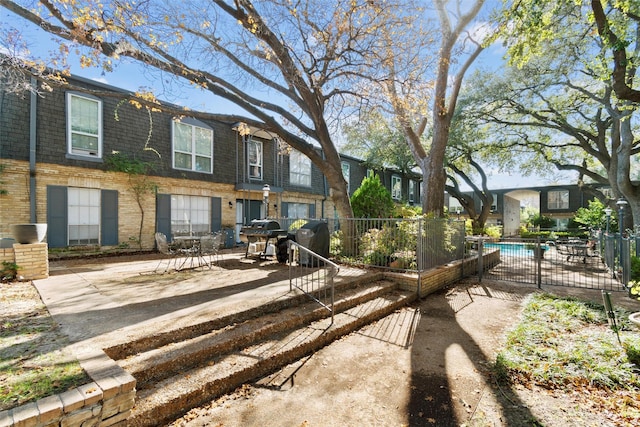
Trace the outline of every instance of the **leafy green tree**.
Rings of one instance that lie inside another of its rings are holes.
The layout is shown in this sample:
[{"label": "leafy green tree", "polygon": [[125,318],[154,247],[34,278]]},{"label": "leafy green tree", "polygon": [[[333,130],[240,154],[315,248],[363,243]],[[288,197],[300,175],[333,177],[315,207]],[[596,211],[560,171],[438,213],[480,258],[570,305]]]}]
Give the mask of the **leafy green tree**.
[{"label": "leafy green tree", "polygon": [[531,206],[527,206],[520,210],[520,220],[521,224],[530,225],[532,225],[532,221],[534,217],[539,214],[539,210]]},{"label": "leafy green tree", "polygon": [[365,164],[373,169],[381,169],[387,167],[393,167],[406,174],[416,167],[416,163],[400,129],[392,118],[383,115],[378,109],[362,109],[359,114],[359,118],[357,122],[347,124],[343,126],[343,131],[347,141],[341,149],[346,153],[364,159]]},{"label": "leafy green tree", "polygon": [[[558,0],[525,0],[513,4],[503,15],[504,40],[512,63],[517,65],[529,82],[521,85],[519,97],[509,86],[514,80],[502,80],[507,83],[500,92],[505,105],[521,115],[515,120],[498,119],[501,125],[510,127],[516,123],[532,125],[520,129],[518,138],[529,143],[537,159],[545,159],[558,168],[577,171],[581,182],[592,182],[610,184],[615,198],[624,197],[629,203],[631,214],[625,217],[632,223],[634,218],[640,218],[640,186],[633,178],[632,168],[640,152],[640,144],[634,136],[640,96],[636,77],[638,56],[640,52],[640,16],[637,2],[617,2]],[[496,112],[500,117],[500,108],[495,105],[485,111]],[[531,133],[532,127],[537,127],[538,133]]]},{"label": "leafy green tree", "polygon": [[[595,198],[588,202],[588,207],[582,207],[577,210],[573,219],[573,221],[581,226],[581,228],[590,229],[597,229],[606,230],[606,216],[604,210],[606,207],[599,199]],[[618,227],[616,218],[617,218],[616,212],[612,210],[612,215],[610,219],[610,223],[609,230],[613,232],[617,231]]]},{"label": "leafy green tree", "polygon": [[364,179],[359,187],[354,193],[351,198],[351,205],[353,209],[355,217],[368,218],[387,218],[391,216],[394,210],[395,205],[390,193],[382,183],[377,175],[373,175]]}]

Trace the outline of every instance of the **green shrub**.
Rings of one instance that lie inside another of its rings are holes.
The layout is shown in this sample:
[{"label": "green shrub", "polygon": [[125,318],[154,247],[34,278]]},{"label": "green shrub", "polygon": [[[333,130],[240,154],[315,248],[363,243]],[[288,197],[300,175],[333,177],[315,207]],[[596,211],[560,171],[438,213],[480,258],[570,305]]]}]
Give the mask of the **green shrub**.
[{"label": "green shrub", "polygon": [[392,216],[395,205],[392,198],[391,194],[384,186],[377,175],[373,175],[364,179],[359,187],[354,193],[351,198],[351,204],[353,211],[355,217],[366,218],[388,218]]},{"label": "green shrub", "polygon": [[10,282],[14,280],[18,277],[18,271],[20,267],[14,262],[4,261],[2,263],[2,269],[0,269],[0,281],[6,282]]},{"label": "green shrub", "polygon": [[629,340],[625,340],[624,346],[625,352],[630,363],[634,364],[640,368],[640,341],[636,340],[631,340],[627,339]]},{"label": "green shrub", "polygon": [[414,218],[420,216],[422,213],[422,208],[419,206],[412,206],[405,204],[401,205],[396,205],[393,211],[392,216],[395,218]]},{"label": "green shrub", "polygon": [[502,227],[500,226],[487,226],[489,227],[485,227],[484,234],[492,238],[500,238],[502,234]]},{"label": "green shrub", "polygon": [[555,227],[555,223],[554,219],[545,216],[540,214],[536,214],[531,220],[531,224],[536,227],[538,227],[542,229],[547,229]]},{"label": "green shrub", "polygon": [[630,271],[630,280],[632,281],[636,281],[640,282],[640,257],[635,256],[631,256]]}]

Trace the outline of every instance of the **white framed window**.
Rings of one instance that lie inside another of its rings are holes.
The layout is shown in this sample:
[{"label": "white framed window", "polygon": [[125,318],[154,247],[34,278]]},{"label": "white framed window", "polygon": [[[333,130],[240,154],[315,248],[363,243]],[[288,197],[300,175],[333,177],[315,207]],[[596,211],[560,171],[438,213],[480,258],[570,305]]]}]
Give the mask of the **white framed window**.
[{"label": "white framed window", "polygon": [[548,191],[548,209],[552,210],[569,209],[569,190],[557,190],[553,191]]},{"label": "white framed window", "polygon": [[101,209],[101,193],[99,189],[68,187],[68,246],[89,245],[99,245]]},{"label": "white framed window", "polygon": [[262,179],[263,175],[263,143],[254,139],[250,138],[247,142],[248,166],[249,170],[248,173],[250,179]]},{"label": "white framed window", "polygon": [[68,154],[96,158],[102,158],[103,133],[102,126],[102,101],[94,97],[67,92],[66,97],[67,109],[66,107],[67,119],[67,150]]},{"label": "white framed window", "polygon": [[395,200],[401,200],[402,194],[402,180],[400,176],[396,175],[392,175],[391,180],[391,188],[392,198]]},{"label": "white framed window", "polygon": [[408,195],[409,203],[414,203],[416,199],[415,195],[416,185],[415,181],[413,180],[409,180],[408,185]]},{"label": "white framed window", "polygon": [[376,172],[372,169],[369,169],[369,167],[366,171],[366,177],[369,178],[373,177],[375,173]]},{"label": "white framed window", "polygon": [[174,169],[187,170],[211,174],[213,171],[213,130],[209,128],[197,125],[195,121],[180,121],[174,120],[172,128],[173,156],[173,165]]},{"label": "white framed window", "polygon": [[347,193],[350,194],[350,164],[347,162],[341,162],[341,167],[343,176],[347,184]]},{"label": "white framed window", "polygon": [[287,203],[287,212],[288,218],[309,218],[309,205],[304,203]]},{"label": "white framed window", "polygon": [[196,235],[205,234],[210,232],[210,199],[207,197],[183,195],[171,195],[171,231],[173,235]]},{"label": "white framed window", "polygon": [[310,187],[311,185],[311,162],[309,158],[297,150],[293,150],[290,154],[290,177],[289,177],[291,185],[296,185]]}]

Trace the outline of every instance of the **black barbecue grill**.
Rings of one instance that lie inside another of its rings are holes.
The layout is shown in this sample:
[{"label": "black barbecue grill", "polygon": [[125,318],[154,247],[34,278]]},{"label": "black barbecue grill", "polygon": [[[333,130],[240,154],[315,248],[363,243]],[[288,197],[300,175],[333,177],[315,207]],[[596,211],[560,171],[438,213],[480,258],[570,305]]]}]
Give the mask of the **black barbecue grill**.
[{"label": "black barbecue grill", "polygon": [[277,221],[271,220],[252,220],[250,225],[241,228],[241,232],[247,239],[247,247],[245,257],[248,257],[249,244],[264,239],[265,241],[265,248],[260,254],[261,257],[266,255],[268,244],[270,239],[276,239],[282,236],[287,237],[287,230],[280,229],[280,225]]}]

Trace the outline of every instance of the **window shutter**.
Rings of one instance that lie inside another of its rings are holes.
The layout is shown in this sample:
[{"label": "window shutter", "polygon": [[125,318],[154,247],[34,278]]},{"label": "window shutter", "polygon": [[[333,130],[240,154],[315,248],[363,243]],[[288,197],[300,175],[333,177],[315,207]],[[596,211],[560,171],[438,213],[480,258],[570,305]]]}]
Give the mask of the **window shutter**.
[{"label": "window shutter", "polygon": [[48,225],[47,232],[47,243],[50,248],[60,248],[68,246],[68,216],[67,187],[61,186],[47,186],[47,221]]},{"label": "window shutter", "polygon": [[166,235],[169,241],[172,239],[171,234],[171,196],[168,194],[158,194],[156,197],[156,231],[162,233]]},{"label": "window shutter", "polygon": [[118,192],[115,190],[101,190],[101,245],[118,245],[119,241],[118,230]]},{"label": "window shutter", "polygon": [[211,232],[215,232],[221,230],[222,226],[222,219],[221,198],[219,197],[211,197]]}]

